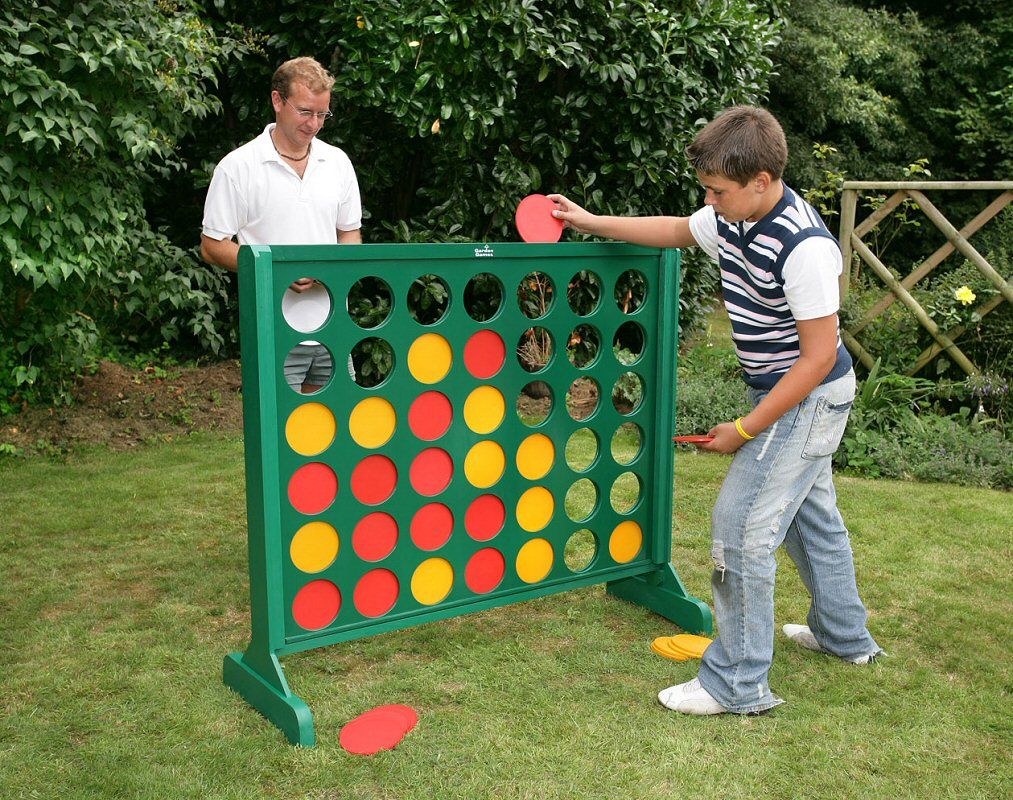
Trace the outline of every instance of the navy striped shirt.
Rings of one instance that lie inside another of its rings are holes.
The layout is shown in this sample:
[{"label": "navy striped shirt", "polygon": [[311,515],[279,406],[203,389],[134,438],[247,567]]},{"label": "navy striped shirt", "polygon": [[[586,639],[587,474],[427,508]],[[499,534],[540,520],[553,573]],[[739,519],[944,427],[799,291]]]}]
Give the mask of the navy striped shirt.
[{"label": "navy striped shirt", "polygon": [[[718,254],[724,301],[732,326],[732,336],[746,383],[760,389],[771,389],[800,356],[799,339],[795,319],[786,300],[782,272],[786,259],[798,244],[812,237],[825,237],[837,243],[812,206],[785,184],[784,195],[770,212],[747,230],[739,223],[731,224],[717,216]],[[845,375],[852,366],[852,359],[838,336],[836,363],[823,382],[829,382]]]}]

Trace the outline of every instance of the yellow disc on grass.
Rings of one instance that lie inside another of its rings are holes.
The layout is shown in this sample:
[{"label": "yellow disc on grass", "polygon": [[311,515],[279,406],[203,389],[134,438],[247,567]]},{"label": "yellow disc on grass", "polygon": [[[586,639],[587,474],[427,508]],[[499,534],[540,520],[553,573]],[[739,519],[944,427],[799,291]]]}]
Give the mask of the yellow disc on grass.
[{"label": "yellow disc on grass", "polygon": [[503,474],[505,467],[505,455],[500,445],[490,439],[476,443],[466,455],[464,468],[466,477],[470,483],[478,488],[488,488],[495,484]]},{"label": "yellow disc on grass", "polygon": [[329,524],[317,520],[302,526],[294,536],[290,546],[290,556],[293,564],[300,570],[307,573],[315,573],[321,571],[331,565],[336,557],[339,549],[339,537],[337,531]]},{"label": "yellow disc on grass", "polygon": [[553,466],[555,453],[552,441],[548,436],[539,433],[527,437],[519,446],[516,457],[516,462],[519,473],[528,480],[539,480],[547,474]]},{"label": "yellow disc on grass", "polygon": [[545,528],[550,522],[554,512],[554,499],[551,493],[545,487],[534,487],[524,492],[518,501],[516,509],[516,515],[518,523],[523,529],[529,532],[536,532]]},{"label": "yellow disc on grass", "polygon": [[424,384],[433,384],[438,382],[446,376],[450,369],[452,361],[452,349],[445,338],[436,334],[428,333],[421,336],[413,342],[409,349],[407,360],[409,371],[416,380]]},{"label": "yellow disc on grass", "polygon": [[358,403],[351,412],[349,419],[349,428],[351,436],[356,443],[365,448],[377,448],[387,443],[393,435],[396,425],[396,413],[392,405],[386,399],[379,397],[370,397]]},{"label": "yellow disc on grass", "polygon": [[619,563],[625,563],[631,561],[641,549],[643,542],[643,536],[641,528],[635,521],[625,521],[616,526],[610,537],[609,544],[609,551],[613,559]]},{"label": "yellow disc on grass", "polygon": [[449,562],[442,558],[431,558],[421,563],[414,573],[411,582],[411,590],[416,600],[424,605],[433,605],[443,600],[449,594],[453,584],[453,569]]},{"label": "yellow disc on grass", "polygon": [[490,433],[500,426],[505,416],[505,401],[502,394],[495,388],[491,386],[481,386],[471,392],[464,404],[464,418],[469,428],[476,433],[484,435]]},{"label": "yellow disc on grass", "polygon": [[334,438],[336,430],[336,422],[333,414],[327,406],[317,402],[303,404],[294,409],[287,420],[285,429],[287,443],[296,453],[306,456],[317,455],[329,447]]},{"label": "yellow disc on grass", "polygon": [[526,583],[535,583],[544,579],[549,573],[553,564],[554,556],[551,544],[546,539],[538,538],[529,541],[522,546],[516,558],[516,570],[520,579]]}]

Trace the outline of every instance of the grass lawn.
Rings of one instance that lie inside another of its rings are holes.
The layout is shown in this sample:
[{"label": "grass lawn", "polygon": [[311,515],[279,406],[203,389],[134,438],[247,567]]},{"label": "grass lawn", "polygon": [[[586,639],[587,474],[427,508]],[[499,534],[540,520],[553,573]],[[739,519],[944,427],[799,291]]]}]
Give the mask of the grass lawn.
[{"label": "grass lawn", "polygon": [[[221,683],[222,657],[247,644],[248,618],[242,453],[240,441],[206,435],[120,454],[92,451],[60,464],[34,458],[0,465],[0,670],[0,798],[536,798],[857,797],[982,798],[1008,796],[1010,780],[1011,601],[1011,494],[936,485],[838,478],[841,505],[851,528],[863,598],[871,612],[870,627],[891,658],[863,669],[796,648],[779,635],[770,684],[788,702],[765,717],[687,718],[662,709],[654,699],[659,688],[694,677],[697,662],[673,663],[650,652],[651,639],[676,632],[668,622],[594,587],[285,658],[289,682],[315,713],[318,747],[292,748],[281,734]],[[674,561],[690,591],[710,602],[709,512],[727,463],[726,458],[679,453],[677,465]],[[383,703],[408,703],[420,711],[421,723],[396,750],[371,757],[350,756],[339,748],[338,732],[350,717]],[[778,589],[777,622],[803,621],[808,600],[787,557]]]}]

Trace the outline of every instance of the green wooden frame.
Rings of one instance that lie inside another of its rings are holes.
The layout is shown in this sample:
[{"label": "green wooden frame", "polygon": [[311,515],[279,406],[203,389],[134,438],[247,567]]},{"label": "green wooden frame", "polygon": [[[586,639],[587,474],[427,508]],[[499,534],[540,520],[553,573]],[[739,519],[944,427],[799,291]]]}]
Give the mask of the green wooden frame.
[{"label": "green wooden frame", "polygon": [[[644,606],[694,633],[710,633],[713,624],[709,606],[689,595],[670,562],[678,312],[679,252],[608,243],[528,244],[527,243],[242,247],[239,262],[251,619],[251,639],[246,651],[225,657],[224,682],[282,730],[290,742],[308,747],[316,744],[312,713],[288,685],[279,656],[604,582],[609,593]],[[350,544],[352,524],[368,510],[347,492],[351,469],[359,459],[375,452],[387,455],[399,468],[398,488],[382,508],[396,518],[402,533],[398,546],[381,564],[397,575],[402,589],[393,610],[379,618],[362,617],[352,603],[352,588],[360,576],[377,565],[358,560]],[[421,501],[445,501],[457,520],[473,497],[490,491],[500,496],[508,514],[504,530],[490,542],[474,542],[457,526],[449,542],[436,552],[419,551],[407,536],[408,520]],[[311,396],[294,393],[285,383],[281,364],[292,346],[310,337],[331,348],[337,373],[321,391]],[[318,331],[305,335],[289,329],[281,313],[281,297],[292,280],[308,276],[322,280],[332,296],[330,317]],[[311,460],[327,464],[338,476],[339,492],[333,506],[310,519],[298,513],[287,500],[286,485],[294,470]],[[322,454],[307,458],[292,451],[285,438],[285,419],[303,402],[319,402],[332,410],[338,426],[334,441]],[[333,565],[312,576],[298,571],[287,552],[296,528],[313,518],[328,522],[338,529],[342,544]],[[362,449],[350,436],[347,421],[351,407],[367,396],[382,396],[394,406],[400,426],[388,444],[374,450]],[[413,396],[431,388],[440,391],[453,401],[454,422],[444,441],[420,443],[402,425]],[[333,581],[342,594],[341,610],[334,622],[317,632],[301,629],[290,610],[298,587],[317,577]],[[395,369],[382,385],[367,390],[346,376],[343,363],[353,344],[371,335],[387,339],[395,353]],[[385,323],[372,330],[359,329],[344,310],[348,289],[369,274],[385,280],[391,288],[395,306]],[[454,460],[455,475],[444,495],[420,499],[407,484],[408,462],[424,446],[443,446]],[[446,378],[434,385],[419,384],[409,373],[404,355],[412,341],[423,333],[438,333],[450,343],[455,361]],[[411,282],[423,274],[439,274],[451,292],[447,315],[432,326],[421,326],[408,315],[405,300]],[[506,345],[506,362],[498,374],[481,382],[465,371],[460,355],[467,337],[484,328],[498,332]],[[479,385],[492,385],[503,394],[508,411],[499,429],[483,437],[468,430],[460,416],[465,395]],[[471,487],[462,470],[464,453],[474,443],[489,438],[502,445],[508,465],[502,479],[488,491]],[[454,587],[443,601],[427,607],[416,600],[408,585],[413,568],[429,557],[444,557],[455,569]],[[499,278],[505,292],[499,313],[484,323],[469,318],[460,299],[471,276],[488,272]],[[556,464],[544,479],[532,482],[519,475],[512,458],[520,442],[535,431],[547,434],[555,446]],[[507,572],[497,588],[480,595],[470,592],[461,578],[468,555],[488,545],[500,550]],[[546,486],[556,500],[556,512],[546,529],[534,534],[523,531],[512,515],[517,496],[532,485]],[[555,341],[555,356],[546,368],[535,375],[523,370],[512,352],[521,332],[534,325],[546,327]],[[527,427],[512,411],[519,389],[534,378],[546,381],[556,393],[553,411],[538,427]],[[535,270],[549,276],[555,287],[553,307],[541,320],[525,318],[515,300],[518,281]],[[547,578],[527,585],[511,570],[519,547],[532,538],[546,538],[557,554]],[[598,408],[587,420],[575,421],[565,412],[563,394],[574,378],[587,375],[601,386]],[[567,281],[581,269],[596,273],[604,287],[592,314],[578,317],[566,302]],[[565,354],[568,331],[580,324],[594,324],[602,335],[598,358],[581,370],[572,365]],[[571,522],[562,508],[567,485],[586,476],[598,487],[598,502],[588,522]],[[635,320],[645,332],[645,352],[633,366],[621,365],[612,354],[612,334],[619,324]],[[571,573],[561,554],[567,536],[580,528],[592,528],[598,540],[597,554],[585,570]],[[608,536],[617,523],[633,519],[643,532],[643,547],[631,561],[618,564],[609,553]],[[597,460],[580,473],[567,466],[563,450],[570,433],[589,427],[599,440]],[[631,415],[623,415],[608,401],[615,378],[628,370],[640,375],[646,387],[642,402]],[[610,432],[630,420],[642,429],[642,449],[630,465],[615,464],[609,451]],[[643,273],[647,287],[644,303],[626,315],[612,297],[617,277],[630,268]],[[617,476],[630,470],[640,478],[641,496],[633,510],[618,514],[608,503],[608,488]]]}]

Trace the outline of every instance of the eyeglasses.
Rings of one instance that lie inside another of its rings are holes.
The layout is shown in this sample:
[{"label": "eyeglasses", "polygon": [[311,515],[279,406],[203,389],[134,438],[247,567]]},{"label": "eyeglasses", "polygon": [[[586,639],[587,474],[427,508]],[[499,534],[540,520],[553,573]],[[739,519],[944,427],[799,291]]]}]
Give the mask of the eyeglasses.
[{"label": "eyeglasses", "polygon": [[[311,111],[313,110],[297,108],[293,106],[294,109],[299,116],[304,119],[314,118],[322,123],[333,116],[333,114],[330,110],[318,112]],[[283,103],[288,103],[288,98],[284,95],[279,93],[283,100]]]}]

